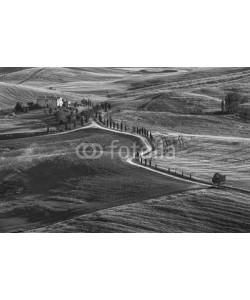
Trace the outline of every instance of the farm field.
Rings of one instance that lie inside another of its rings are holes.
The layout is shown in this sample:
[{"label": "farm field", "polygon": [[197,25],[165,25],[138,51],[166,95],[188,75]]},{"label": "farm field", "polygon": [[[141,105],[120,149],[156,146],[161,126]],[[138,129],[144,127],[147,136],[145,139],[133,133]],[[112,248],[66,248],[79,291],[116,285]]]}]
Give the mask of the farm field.
[{"label": "farm field", "polygon": [[[206,189],[198,184],[182,181],[130,165],[119,157],[116,149],[115,158],[111,160],[109,146],[112,140],[119,139],[119,145],[130,147],[135,141],[142,147],[141,140],[135,137],[107,131],[93,127],[82,129],[77,124],[77,131],[68,131],[53,135],[4,140],[4,134],[21,134],[46,132],[48,123],[53,133],[58,126],[58,122],[53,115],[45,115],[42,109],[14,115],[4,115],[4,110],[13,108],[18,100],[23,103],[35,101],[39,95],[57,95],[78,103],[83,99],[89,99],[95,104],[108,101],[113,109],[102,112],[102,116],[120,124],[126,125],[130,130],[134,127],[144,127],[152,132],[154,137],[162,136],[169,142],[175,144],[175,160],[154,158],[152,164],[162,168],[175,170],[209,182],[216,171],[227,176],[226,185],[250,191],[249,183],[250,175],[250,120],[243,119],[237,114],[221,114],[221,102],[231,90],[240,94],[242,102],[250,104],[250,68],[71,68],[0,68],[0,138],[0,179],[0,231],[83,232],[249,232],[249,194],[226,190]],[[99,143],[104,147],[104,153],[101,159],[89,160],[80,159],[74,151],[81,142]]]},{"label": "farm field", "polygon": [[167,134],[172,133],[179,134],[183,133],[183,134],[220,137],[250,138],[250,122],[242,120],[238,118],[230,116],[196,115],[180,114],[176,114],[164,112],[146,112],[126,110],[112,113],[112,119],[117,122],[123,122],[129,124],[132,126],[145,127],[145,126],[150,127],[153,132],[158,133]]},{"label": "farm field", "polygon": [[132,232],[192,232],[249,232],[250,228],[250,208],[249,201],[243,194],[235,192],[232,193],[213,189],[206,189],[197,191],[190,191],[148,200],[137,203],[125,205],[113,208],[107,209],[84,216],[78,217],[49,226],[43,227],[33,231],[35,232]]},{"label": "farm field", "polygon": [[[119,140],[119,145],[131,147],[134,142],[138,143],[138,147],[142,147],[140,140],[136,138],[93,128],[62,134],[4,141],[1,142],[1,161],[0,174],[1,184],[0,188],[1,196],[1,208],[0,231],[12,231],[35,228],[47,223],[69,218],[75,215],[81,215],[102,209],[140,201],[151,197],[174,193],[195,188],[200,188],[198,184],[183,182],[157,174],[129,165],[119,157],[117,152],[112,160],[109,146],[113,140]],[[84,142],[93,143],[97,141],[103,146],[104,154],[100,159],[80,159],[76,154],[75,150],[78,144]]]},{"label": "farm field", "polygon": [[[227,185],[248,190],[250,191],[249,179],[250,159],[250,139],[240,139],[234,138],[230,139],[224,138],[218,139],[202,136],[184,136],[183,142],[179,143],[175,149],[175,159],[155,159],[154,163],[164,168],[170,168],[179,172],[183,172],[187,174],[192,174],[193,177],[203,179],[209,182],[215,172],[219,172],[227,176]],[[173,135],[166,138],[169,139],[173,139],[177,140],[177,136]]]},{"label": "farm field", "polygon": [[0,116],[0,120],[1,124],[0,129],[0,137],[2,136],[1,135],[17,133],[26,133],[33,132],[31,133],[40,132],[46,132],[47,130],[47,124],[50,124],[50,131],[55,130],[55,127],[51,126],[55,123],[55,118],[47,113],[46,115],[43,110],[35,110],[28,113],[20,114],[18,114],[14,116],[8,115],[10,116]]}]

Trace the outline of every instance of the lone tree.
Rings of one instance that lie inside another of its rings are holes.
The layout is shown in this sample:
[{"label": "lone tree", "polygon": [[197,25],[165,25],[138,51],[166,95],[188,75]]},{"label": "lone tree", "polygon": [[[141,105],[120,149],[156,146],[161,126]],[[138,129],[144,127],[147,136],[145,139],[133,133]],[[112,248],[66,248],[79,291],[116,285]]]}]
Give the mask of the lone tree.
[{"label": "lone tree", "polygon": [[215,173],[212,178],[212,180],[213,184],[217,184],[218,185],[218,189],[222,183],[223,184],[224,184],[226,180],[226,176],[219,173]]},{"label": "lone tree", "polygon": [[227,113],[236,113],[238,111],[239,105],[241,102],[241,98],[238,92],[232,91],[227,94],[225,98],[225,109]]}]

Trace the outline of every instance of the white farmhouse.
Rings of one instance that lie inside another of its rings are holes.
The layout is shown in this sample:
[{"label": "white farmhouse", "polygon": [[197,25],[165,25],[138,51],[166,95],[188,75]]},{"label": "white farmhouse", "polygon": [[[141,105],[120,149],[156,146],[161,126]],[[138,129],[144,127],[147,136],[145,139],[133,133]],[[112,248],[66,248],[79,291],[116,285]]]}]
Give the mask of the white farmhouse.
[{"label": "white farmhouse", "polygon": [[37,104],[41,107],[45,107],[52,108],[62,107],[64,102],[66,99],[61,98],[63,97],[55,96],[48,96],[44,95],[46,96],[40,96],[35,100],[37,100]]}]

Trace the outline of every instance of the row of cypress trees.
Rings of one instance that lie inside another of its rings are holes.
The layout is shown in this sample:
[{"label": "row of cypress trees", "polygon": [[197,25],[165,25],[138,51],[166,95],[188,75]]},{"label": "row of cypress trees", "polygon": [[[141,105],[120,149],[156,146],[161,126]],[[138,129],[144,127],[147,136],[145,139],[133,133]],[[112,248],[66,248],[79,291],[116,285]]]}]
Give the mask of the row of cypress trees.
[{"label": "row of cypress trees", "polygon": [[104,123],[108,128],[115,129],[123,131],[127,131],[127,126],[122,123],[114,122],[110,117],[108,120],[107,118],[104,122]]},{"label": "row of cypress trees", "polygon": [[143,127],[141,128],[137,127],[133,127],[133,132],[143,136],[145,136],[151,139],[152,140],[153,138],[152,133],[145,128]]}]

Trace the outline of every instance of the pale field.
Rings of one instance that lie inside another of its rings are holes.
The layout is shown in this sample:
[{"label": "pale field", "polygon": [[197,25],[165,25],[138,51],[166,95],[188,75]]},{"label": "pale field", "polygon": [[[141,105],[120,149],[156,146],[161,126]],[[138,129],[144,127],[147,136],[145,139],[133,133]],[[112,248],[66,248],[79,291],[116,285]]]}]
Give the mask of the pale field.
[{"label": "pale field", "polygon": [[[209,183],[214,173],[221,172],[227,176],[227,184],[238,187],[250,190],[250,124],[245,122],[227,117],[216,118],[212,116],[171,115],[166,113],[154,114],[150,112],[126,112],[117,113],[112,116],[113,120],[136,126],[142,126],[152,130],[154,136],[162,135],[175,145],[175,159],[170,159],[166,158],[162,159],[154,159],[152,163],[164,168],[170,168],[180,173],[191,174],[195,177],[207,180]],[[183,135],[184,143],[178,143],[178,136]]]},{"label": "pale field", "polygon": [[[250,186],[249,182],[250,176],[250,139],[246,140],[224,139],[218,139],[203,137],[184,137],[185,141],[183,145],[177,144],[175,148],[175,159],[163,158],[158,158],[154,159],[153,163],[164,168],[170,168],[179,172],[183,172],[186,174],[190,174],[194,177],[205,180],[211,183],[211,179],[215,172],[219,172],[227,176],[227,180],[226,185],[245,189],[250,191]],[[174,138],[177,142],[177,137]]]}]

